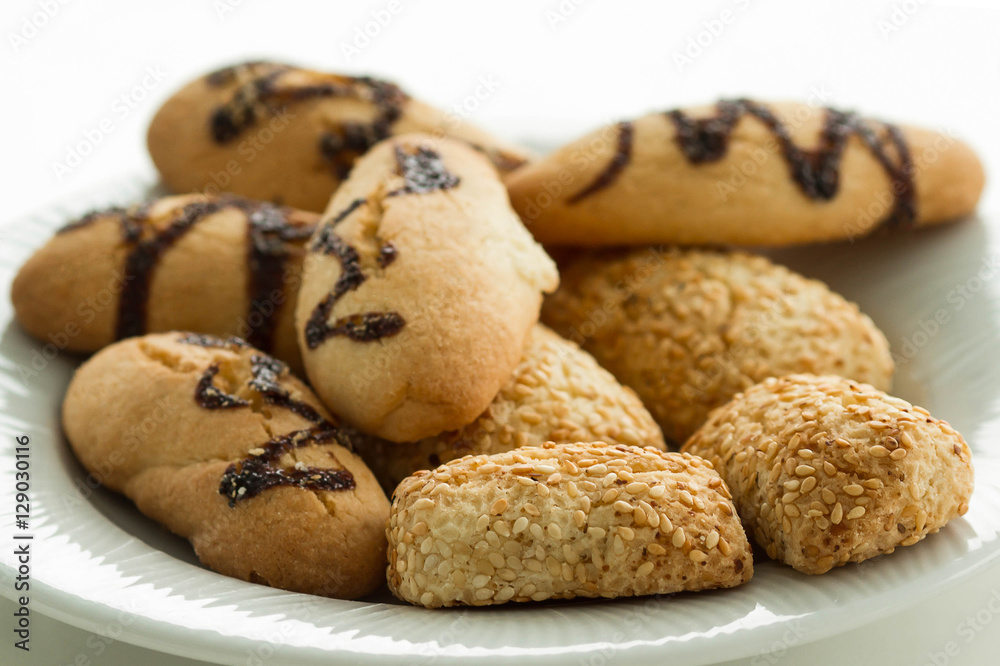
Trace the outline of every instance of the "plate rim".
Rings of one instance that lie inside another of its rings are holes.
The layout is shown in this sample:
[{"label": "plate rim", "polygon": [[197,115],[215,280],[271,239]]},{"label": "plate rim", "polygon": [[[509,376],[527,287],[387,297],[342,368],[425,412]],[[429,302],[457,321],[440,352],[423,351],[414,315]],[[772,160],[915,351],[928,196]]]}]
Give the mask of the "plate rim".
[{"label": "plate rim", "polygon": [[[361,652],[347,647],[332,650],[320,647],[278,644],[241,635],[221,633],[213,629],[184,627],[166,619],[128,610],[54,586],[32,576],[31,601],[33,609],[66,624],[100,635],[109,635],[101,629],[126,614],[132,619],[114,639],[160,652],[200,660],[211,659],[219,663],[237,663],[236,658],[244,659],[246,650],[270,646],[274,663],[353,663],[351,659]],[[894,614],[909,603],[925,601],[941,594],[954,582],[971,576],[1000,558],[1000,541],[995,538],[981,548],[968,550],[961,556],[879,595],[880,603],[868,613],[863,611],[868,606],[862,599],[796,617],[802,624],[806,636],[795,645],[805,644],[856,628],[880,614]],[[627,661],[663,657],[666,644],[678,647],[677,657],[694,656],[696,660],[683,663],[701,663],[693,653],[704,649],[703,641],[679,641],[665,643],[637,640],[624,647],[605,641],[588,645],[587,652],[563,645],[539,655],[536,648],[526,648],[539,663],[558,663],[567,658],[593,652],[607,644],[616,652],[607,661],[621,659]],[[144,178],[108,182],[108,187],[88,191],[88,204],[82,205],[80,196],[69,197],[40,209],[37,213],[20,216],[20,220],[61,220],[71,212],[120,200],[123,188],[151,192],[155,186]],[[787,631],[785,622],[777,621],[746,629],[736,629],[725,634],[731,639],[718,641],[709,658],[751,658],[757,651],[747,652],[733,638],[751,630],[760,639],[754,645],[767,644]],[[371,663],[392,664],[421,657],[439,660],[461,660],[472,656],[491,663],[522,658],[524,654],[515,647],[508,653],[497,651],[486,654],[417,654],[402,652],[362,652]],[[978,453],[975,458],[977,489],[983,481],[982,469],[1000,463],[1000,456]],[[147,544],[143,544],[152,555],[169,558],[179,564],[199,569]],[[13,577],[13,568],[0,557],[0,581]],[[1,585],[0,595],[13,600],[18,598],[12,586]],[[171,640],[163,636],[183,630],[185,640]],[[102,513],[101,518],[115,529],[129,533]],[[9,317],[0,317],[0,328],[10,326]],[[7,499],[8,488],[0,488],[0,499]],[[1,226],[15,225],[19,220],[11,220]],[[5,420],[0,420],[4,431],[8,427]],[[0,276],[8,267],[0,265]],[[87,507],[100,514],[93,504]]]}]

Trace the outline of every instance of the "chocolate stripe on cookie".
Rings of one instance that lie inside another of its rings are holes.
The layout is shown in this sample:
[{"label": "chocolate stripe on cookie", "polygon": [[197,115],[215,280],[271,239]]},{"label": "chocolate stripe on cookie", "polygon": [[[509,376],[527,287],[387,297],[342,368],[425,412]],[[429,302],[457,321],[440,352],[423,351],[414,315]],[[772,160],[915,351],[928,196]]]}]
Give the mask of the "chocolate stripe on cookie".
[{"label": "chocolate stripe on cookie", "polygon": [[409,97],[392,83],[368,77],[360,77],[351,80],[361,91],[360,97],[373,102],[377,110],[375,118],[370,123],[350,122],[343,123],[336,131],[324,133],[320,138],[319,147],[321,156],[329,163],[340,180],[346,178],[357,159],[377,143],[391,135],[393,125],[402,114],[402,110]]},{"label": "chocolate stripe on cookie", "polygon": [[[310,249],[338,258],[342,270],[330,293],[317,304],[305,325],[305,340],[309,349],[314,349],[331,337],[342,336],[357,342],[370,342],[398,334],[406,324],[404,318],[396,312],[376,312],[356,313],[341,317],[331,324],[329,321],[336,303],[343,295],[360,287],[367,278],[363,272],[357,250],[334,232],[334,227],[365,203],[366,199],[355,199],[320,230]],[[395,156],[398,174],[404,178],[404,187],[390,192],[385,196],[421,194],[454,188],[461,180],[446,168],[439,153],[426,147],[409,147],[395,146]],[[398,258],[398,249],[389,242],[380,246],[377,262],[383,270]]]},{"label": "chocolate stripe on cookie", "polygon": [[213,380],[220,370],[219,364],[215,363],[205,370],[196,387],[195,400],[198,405],[206,409],[225,409],[248,406],[250,403],[234,395],[227,394],[213,384]]},{"label": "chocolate stripe on cookie", "polygon": [[[287,409],[314,423],[321,423],[326,421],[309,403],[293,399],[288,391],[280,385],[280,377],[288,371],[287,364],[266,354],[254,354],[251,358],[251,378],[247,384],[269,404]],[[219,364],[217,363],[206,369],[196,388],[195,398],[199,405],[208,409],[226,408],[251,405],[248,401],[232,395],[226,394],[213,385],[212,381],[219,371]],[[231,336],[225,338],[208,335],[186,334],[178,338],[178,342],[210,348],[218,348],[236,351],[250,347],[242,340]],[[349,441],[345,446],[351,448]]]},{"label": "chocolate stripe on cookie", "polygon": [[335,216],[330,223],[330,226],[335,226],[344,220],[352,213],[368,201],[364,198],[357,198],[350,203],[346,208]]},{"label": "chocolate stripe on cookie", "polygon": [[[223,205],[219,202],[212,201],[188,204],[182,208],[179,215],[165,228],[146,240],[139,240],[133,230],[125,234],[134,234],[135,238],[126,238],[126,242],[135,242],[125,261],[124,270],[123,288],[120,296],[116,329],[116,338],[121,339],[143,334],[146,330],[147,308],[151,277],[163,253],[195,226],[201,219],[218,211]],[[128,221],[138,225],[139,221],[129,216]]]},{"label": "chocolate stripe on cookie", "polygon": [[270,204],[252,202],[248,200],[237,200],[233,204],[242,209],[248,218],[248,293],[250,305],[247,321],[250,326],[248,342],[253,346],[266,351],[272,350],[277,319],[276,313],[287,298],[283,292],[285,280],[284,272],[289,255],[289,243],[308,240],[314,232],[314,225],[289,225],[287,211]]},{"label": "chocolate stripe on cookie", "polygon": [[[262,396],[270,404],[287,409],[314,423],[322,423],[326,420],[308,403],[293,399],[288,391],[280,385],[279,379],[288,369],[284,363],[274,358],[264,354],[254,354],[251,359],[251,378],[249,385]],[[346,448],[353,448],[347,443]]]},{"label": "chocolate stripe on cookie", "polygon": [[395,261],[398,255],[398,251],[394,244],[390,241],[380,247],[379,255],[377,260],[380,267],[385,268],[387,267]]},{"label": "chocolate stripe on cookie", "polygon": [[281,486],[295,486],[305,489],[335,491],[354,489],[357,485],[353,476],[347,469],[335,470],[311,467],[298,462],[291,470],[276,466],[282,455],[296,448],[336,440],[340,429],[327,422],[308,429],[301,430],[273,439],[262,446],[259,453],[247,459],[231,464],[224,473],[220,482],[219,493],[228,498],[230,507],[235,507],[237,501],[251,498],[270,488]]},{"label": "chocolate stripe on cookie", "polygon": [[527,163],[528,160],[510,153],[501,149],[489,149],[482,145],[471,141],[464,142],[475,150],[481,153],[491,160],[500,171],[511,171]]},{"label": "chocolate stripe on cookie", "polygon": [[92,211],[78,219],[63,226],[56,231],[56,234],[63,234],[78,230],[89,226],[99,219],[106,217],[116,217],[122,219],[128,216],[129,212],[126,208],[114,207],[105,210],[97,211]]},{"label": "chocolate stripe on cookie", "polygon": [[145,202],[128,208],[120,207],[113,207],[102,210],[91,211],[80,218],[63,226],[56,231],[57,235],[67,233],[88,227],[99,219],[111,217],[117,219],[122,229],[122,236],[128,241],[133,240],[138,234],[137,229],[141,228],[140,221],[146,219],[151,202]]},{"label": "chocolate stripe on cookie", "polygon": [[794,144],[788,127],[765,105],[745,99],[719,101],[714,116],[695,119],[678,109],[665,113],[676,127],[675,140],[690,163],[699,164],[717,161],[726,156],[733,130],[744,116],[754,116],[773,134],[780,147],[792,178],[807,197],[816,200],[830,200],[837,195],[843,153],[851,136],[856,135],[882,167],[891,181],[891,190],[895,196],[895,204],[883,224],[908,225],[915,221],[916,207],[911,158],[900,130],[893,125],[883,124],[888,142],[893,145],[896,155],[895,160],[888,154],[885,143],[867,122],[856,114],[827,108],[819,148],[807,151]]},{"label": "chocolate stripe on cookie", "polygon": [[[336,470],[311,467],[298,463],[291,470],[277,466],[282,456],[293,449],[313,444],[334,441],[353,451],[351,440],[339,426],[325,419],[314,407],[303,401],[292,398],[290,392],[280,384],[280,378],[289,371],[284,363],[265,354],[252,354],[250,368],[251,376],[246,385],[263,398],[266,403],[289,410],[314,423],[312,427],[273,438],[258,449],[251,450],[249,457],[229,465],[220,481],[219,492],[228,498],[232,508],[237,501],[253,497],[270,488],[278,486],[293,486],[313,490],[346,490],[355,488],[354,476],[345,469]],[[220,370],[219,363],[214,363],[205,370],[195,389],[195,402],[204,409],[225,409],[251,406],[251,402],[224,392],[213,384],[213,380]],[[206,335],[182,335],[177,341],[209,348],[244,349],[248,346],[237,338],[223,338]]]},{"label": "chocolate stripe on cookie", "polygon": [[355,248],[346,242],[337,234],[333,230],[332,225],[323,227],[313,243],[312,250],[336,257],[341,265],[341,273],[331,293],[334,300],[339,299],[343,294],[360,286],[366,278],[361,269],[359,256]]},{"label": "chocolate stripe on cookie", "polygon": [[343,336],[357,342],[371,342],[386,337],[390,337],[399,333],[405,325],[405,319],[396,312],[371,312],[348,315],[337,319],[332,325],[327,323],[337,299],[331,292],[318,304],[306,325],[305,334],[308,349],[315,349],[327,339],[332,337]]},{"label": "chocolate stripe on cookie", "polygon": [[257,62],[225,68],[205,77],[208,84],[217,87],[247,79],[235,90],[231,99],[214,110],[210,119],[211,135],[217,143],[227,143],[256,123],[261,113],[276,114],[291,103],[318,98],[339,98],[356,99],[373,103],[377,115],[369,122],[346,122],[319,137],[319,153],[340,179],[345,178],[356,160],[377,142],[389,136],[393,125],[398,119],[408,98],[395,84],[369,77],[354,77],[326,74],[310,73],[317,83],[283,84],[279,82],[283,75],[295,69],[287,65]]},{"label": "chocolate stripe on cookie", "polygon": [[[899,164],[893,164],[884,148],[872,151],[892,180],[891,188],[895,195],[894,208],[881,224],[885,228],[908,227],[914,226],[917,212],[916,205],[916,189],[913,175],[914,169],[908,145],[899,127],[891,124],[885,124],[886,133],[885,140],[892,144],[896,152]],[[878,141],[870,132],[861,138],[867,143],[871,139]]]},{"label": "chocolate stripe on cookie", "polygon": [[[398,334],[405,324],[403,317],[395,312],[372,312],[349,315],[338,319],[331,325],[329,321],[336,303],[343,295],[358,288],[367,279],[362,270],[359,256],[355,248],[349,244],[333,231],[333,227],[366,201],[358,198],[353,202],[329,224],[321,229],[311,249],[337,258],[341,266],[341,272],[331,292],[317,304],[305,326],[305,339],[309,349],[315,349],[329,337],[344,336],[356,342],[369,342]],[[384,268],[393,262],[398,255],[398,250],[389,242],[380,248],[378,263]]]},{"label": "chocolate stripe on cookie", "polygon": [[[123,241],[131,247],[123,269],[123,287],[119,303],[116,330],[116,340],[147,333],[147,308],[152,275],[165,252],[203,219],[228,208],[238,209],[246,216],[248,229],[248,296],[250,304],[247,319],[249,326],[248,339],[253,346],[268,351],[272,346],[278,313],[283,303],[284,269],[291,252],[290,244],[303,242],[311,236],[315,227],[309,224],[293,225],[289,220],[289,209],[233,196],[227,196],[211,201],[190,203],[174,213],[175,217],[164,229],[157,231],[149,222],[147,205],[127,210],[117,208],[90,215],[64,228],[63,232],[78,229],[104,216],[117,216],[121,226]],[[142,239],[146,231],[153,232],[148,238]]]},{"label": "chocolate stripe on cookie", "polygon": [[431,149],[423,147],[411,148],[397,145],[394,150],[398,173],[404,178],[404,187],[390,192],[386,196],[393,196],[409,194],[420,194],[449,189],[456,187],[460,182],[460,178],[449,171],[445,166],[439,153]]},{"label": "chocolate stripe on cookie", "polygon": [[607,166],[590,185],[568,199],[568,203],[573,204],[592,194],[609,186],[616,180],[631,158],[633,142],[634,129],[631,122],[622,122],[617,124],[617,143],[616,152]]},{"label": "chocolate stripe on cookie", "polygon": [[269,67],[275,67],[279,66],[265,61],[248,61],[243,63],[225,67],[209,74],[205,78],[207,84],[213,87],[220,87],[235,82],[241,74],[248,73],[258,68]]},{"label": "chocolate stripe on cookie", "polygon": [[354,341],[361,342],[368,342],[396,335],[401,331],[405,324],[405,320],[397,312],[370,312],[359,314],[349,315],[338,319],[332,326],[328,326],[326,330],[326,337],[343,335]]},{"label": "chocolate stripe on cookie", "polygon": [[181,343],[199,346],[207,348],[217,348],[235,350],[247,348],[248,344],[242,339],[232,336],[223,337],[206,334],[200,334],[188,333],[177,339]]},{"label": "chocolate stripe on cookie", "polygon": [[[267,72],[254,78],[237,88],[229,102],[215,109],[209,120],[209,125],[212,136],[216,143],[225,143],[237,137],[247,128],[256,123],[258,110],[262,103],[261,98],[274,88],[274,81],[289,68],[286,67],[266,64],[261,66]],[[236,67],[231,75],[234,79],[247,70]],[[210,74],[209,80],[214,80]]]}]

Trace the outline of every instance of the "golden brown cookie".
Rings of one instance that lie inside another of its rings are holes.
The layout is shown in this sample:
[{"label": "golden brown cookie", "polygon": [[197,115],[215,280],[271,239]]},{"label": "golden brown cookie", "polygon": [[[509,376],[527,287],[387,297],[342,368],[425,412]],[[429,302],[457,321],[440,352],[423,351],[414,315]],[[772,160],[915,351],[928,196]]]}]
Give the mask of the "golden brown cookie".
[{"label": "golden brown cookie", "polygon": [[665,448],[662,433],[652,417],[632,390],[621,385],[588,354],[543,326],[536,325],[531,334],[519,365],[485,412],[465,427],[411,443],[396,443],[379,440],[358,444],[359,453],[389,492],[404,478],[419,470],[436,468],[440,464],[466,455],[493,454],[524,446],[540,446],[549,440],[558,443],[602,441],[612,445],[622,444]]},{"label": "golden brown cookie", "polygon": [[710,459],[733,493],[736,507],[748,531],[769,556],[805,573],[818,574],[849,562],[858,562],[914,544],[966,512],[973,487],[972,455],[962,436],[943,421],[932,418],[927,411],[861,383],[833,376],[794,375],[765,380],[718,409],[684,446],[684,451]]},{"label": "golden brown cookie", "polygon": [[339,183],[346,177],[356,159],[383,138],[404,133],[421,132],[460,139],[489,157],[499,170],[506,173],[525,162],[528,152],[503,142],[464,121],[457,114],[446,112],[409,97],[393,83],[366,77],[353,77],[319,72],[278,63],[254,62],[228,67],[193,81],[174,95],[159,109],[148,130],[149,152],[165,183],[175,192],[233,193],[321,212]]},{"label": "golden brown cookie", "polygon": [[563,267],[561,288],[544,302],[542,320],[565,337],[580,344],[624,384],[634,389],[659,423],[666,438],[680,444],[703,423],[711,410],[728,401],[733,395],[767,377],[802,372],[839,374],[889,389],[894,365],[885,338],[866,315],[820,282],[806,279],[757,255],[696,249],[659,251],[649,248],[629,251],[586,254]]},{"label": "golden brown cookie", "polygon": [[71,382],[63,406],[63,426],[74,452],[96,481],[131,498],[142,512],[190,541],[203,563],[222,574],[285,589],[341,598],[357,598],[376,590],[384,577],[385,527],[389,504],[373,475],[350,449],[350,437],[303,383],[291,375],[283,364],[238,340],[176,332],[131,338],[105,348],[80,367]]},{"label": "golden brown cookie", "polygon": [[657,113],[597,130],[510,174],[507,179],[513,205],[537,239],[546,244],[595,246],[656,243],[703,244],[782,245],[857,238],[882,227],[924,226],[953,220],[973,212],[984,185],[984,172],[976,153],[952,135],[913,127],[901,127],[826,108],[792,103],[765,103],[741,99],[693,109]]},{"label": "golden brown cookie", "polygon": [[405,479],[395,492],[387,532],[389,543],[388,586],[399,599],[430,608],[459,605],[482,605],[579,597],[614,597],[668,593],[737,586],[752,578],[752,554],[724,483],[705,460],[684,454],[665,453],[652,447],[609,446],[599,442],[526,447],[488,456],[470,456]]},{"label": "golden brown cookie", "polygon": [[151,332],[177,330],[242,337],[301,371],[301,362],[293,321],[305,243],[315,229],[316,215],[232,196],[185,195],[160,199],[127,209],[117,208],[91,213],[63,228],[28,260],[14,280],[11,294],[17,320],[30,334],[70,351],[93,352],[119,339]]},{"label": "golden brown cookie", "polygon": [[412,441],[464,426],[480,416],[509,378],[520,359],[528,333],[537,320],[543,292],[550,292],[559,284],[555,265],[520,223],[492,166],[482,155],[459,141],[407,134],[384,141],[357,162],[351,174],[332,199],[312,242],[296,310],[296,323],[305,367],[313,387],[327,405],[359,430],[395,441]]}]

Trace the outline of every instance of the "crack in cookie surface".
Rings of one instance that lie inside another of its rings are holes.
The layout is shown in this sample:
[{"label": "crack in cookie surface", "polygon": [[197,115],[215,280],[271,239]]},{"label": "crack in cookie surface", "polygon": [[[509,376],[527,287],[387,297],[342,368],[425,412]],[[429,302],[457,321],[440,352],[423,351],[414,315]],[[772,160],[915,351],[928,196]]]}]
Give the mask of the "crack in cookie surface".
[{"label": "crack in cookie surface", "polygon": [[[393,311],[356,313],[340,317],[330,324],[335,304],[347,293],[357,289],[368,279],[361,264],[361,257],[356,248],[347,242],[335,231],[335,227],[368,203],[381,213],[381,201],[376,196],[370,199],[357,198],[320,230],[311,246],[311,251],[331,256],[339,261],[342,270],[331,291],[316,305],[305,326],[305,340],[309,349],[315,349],[331,337],[344,336],[356,342],[369,342],[396,335],[402,330],[406,322],[400,314]],[[390,242],[380,243],[376,261],[380,268],[386,268],[396,260],[400,251]]]},{"label": "crack in cookie surface", "polygon": [[[313,426],[278,435],[273,434],[269,441],[251,450],[248,456],[229,465],[220,480],[219,493],[227,497],[231,508],[239,501],[256,496],[268,489],[279,486],[295,486],[310,490],[349,490],[355,487],[354,476],[346,469],[330,469],[308,466],[298,461],[290,469],[277,464],[284,455],[302,447],[332,442],[353,450],[351,439],[339,425],[325,418],[311,405],[293,397],[290,391],[281,384],[281,378],[289,375],[287,365],[263,353],[253,353],[250,358],[250,377],[244,385],[267,404],[290,411],[311,422]],[[199,407],[212,410],[247,407],[256,411],[253,401],[226,393],[213,384],[213,380],[220,370],[220,363],[211,364],[203,373],[196,387],[194,398]],[[184,335],[177,342],[211,348],[245,351],[249,347],[238,339],[230,339]],[[330,454],[334,461],[343,467],[334,454]]]}]

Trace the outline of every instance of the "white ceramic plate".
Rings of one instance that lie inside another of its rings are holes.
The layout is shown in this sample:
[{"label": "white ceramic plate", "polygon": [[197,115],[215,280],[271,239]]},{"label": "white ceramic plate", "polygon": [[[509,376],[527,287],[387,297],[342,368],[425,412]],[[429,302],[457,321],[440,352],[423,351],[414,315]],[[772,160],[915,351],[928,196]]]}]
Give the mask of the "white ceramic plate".
[{"label": "white ceramic plate", "polygon": [[563,664],[645,663],[696,664],[759,655],[844,631],[926,598],[1000,556],[1000,446],[995,444],[1000,426],[1000,290],[993,278],[1000,269],[1000,240],[985,216],[956,226],[771,254],[807,275],[819,277],[849,298],[858,301],[886,333],[900,361],[895,392],[945,418],[965,434],[975,454],[977,486],[967,515],[915,546],[861,565],[844,567],[821,577],[808,577],[758,557],[752,582],[734,590],[606,602],[572,602],[487,609],[429,611],[395,603],[387,593],[363,602],[338,601],[285,592],[224,577],[200,567],[188,545],[142,517],[126,499],[88,486],[60,433],[58,410],[67,381],[78,360],[26,336],[13,321],[7,294],[15,269],[69,217],[93,206],[127,202],[141,196],[135,185],[114,187],[110,197],[81,201],[0,227],[0,539],[0,593],[13,598],[14,437],[27,434],[31,441],[31,608],[76,626],[167,653],[232,664],[352,664],[364,653],[366,664],[442,662],[513,663],[530,654],[532,663]]}]

